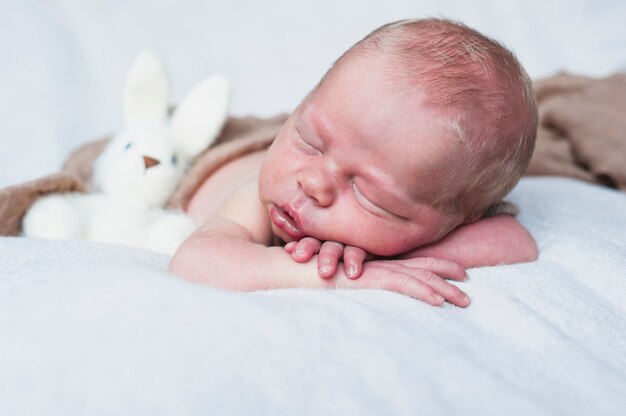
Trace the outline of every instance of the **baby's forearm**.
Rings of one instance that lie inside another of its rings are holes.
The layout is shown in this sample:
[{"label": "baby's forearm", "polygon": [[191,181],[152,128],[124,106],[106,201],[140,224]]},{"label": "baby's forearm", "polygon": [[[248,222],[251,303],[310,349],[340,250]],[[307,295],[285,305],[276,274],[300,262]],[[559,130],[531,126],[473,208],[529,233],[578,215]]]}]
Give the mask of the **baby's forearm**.
[{"label": "baby's forearm", "polygon": [[304,264],[294,262],[282,247],[269,247],[234,237],[220,237],[192,236],[181,246],[172,259],[169,266],[169,272],[186,279],[221,288],[240,291],[247,291],[282,288],[304,287],[311,288],[322,288],[328,286],[331,282],[320,278],[317,274],[317,262],[315,258]]},{"label": "baby's forearm", "polygon": [[186,240],[173,257],[169,266],[169,271],[183,278],[215,287],[239,291],[248,291],[285,288],[364,289],[380,289],[400,293],[439,306],[444,300],[463,307],[469,305],[469,298],[458,288],[446,282],[428,269],[445,270],[447,276],[459,280],[463,279],[464,271],[431,262],[423,263],[412,261],[373,261],[364,266],[362,275],[357,279],[348,278],[343,267],[338,267],[334,276],[322,279],[317,273],[318,255],[311,257],[307,263],[294,262],[283,247],[269,247],[264,244],[269,238],[264,233],[256,234],[249,229],[226,219],[222,219],[207,223]]},{"label": "baby's forearm", "polygon": [[447,259],[455,262],[467,269],[475,267],[520,263],[537,260],[538,252],[534,239],[524,227],[512,217],[507,215],[500,215],[494,217],[483,219],[471,224],[465,225],[458,228],[439,241],[430,245],[418,248],[404,255],[404,258],[427,256]]}]

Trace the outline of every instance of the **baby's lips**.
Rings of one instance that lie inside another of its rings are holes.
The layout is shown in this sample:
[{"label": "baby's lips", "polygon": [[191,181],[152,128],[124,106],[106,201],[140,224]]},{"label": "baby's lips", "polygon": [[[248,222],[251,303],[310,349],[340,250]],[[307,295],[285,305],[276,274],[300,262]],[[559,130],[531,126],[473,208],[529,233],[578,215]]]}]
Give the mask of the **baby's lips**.
[{"label": "baby's lips", "polygon": [[301,230],[302,228],[301,221],[297,210],[296,210],[290,205],[285,205],[280,207],[284,213],[286,213],[288,218],[292,220],[291,221],[296,229]]},{"label": "baby's lips", "polygon": [[272,221],[275,225],[281,229],[291,237],[295,239],[299,239],[304,237],[304,235],[299,229],[296,225],[292,217],[280,208],[274,205],[269,209],[270,217]]}]

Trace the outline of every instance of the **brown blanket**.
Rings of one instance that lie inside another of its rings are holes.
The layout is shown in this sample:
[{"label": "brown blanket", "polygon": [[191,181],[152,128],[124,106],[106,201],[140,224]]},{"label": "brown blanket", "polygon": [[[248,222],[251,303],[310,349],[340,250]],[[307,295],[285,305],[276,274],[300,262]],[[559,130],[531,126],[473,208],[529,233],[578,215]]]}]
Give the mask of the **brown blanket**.
[{"label": "brown blanket", "polygon": [[[626,73],[599,80],[562,74],[535,83],[540,119],[536,148],[526,175],[558,175],[572,177],[626,191]],[[172,195],[168,203],[170,207],[184,209],[195,191],[207,177],[226,163],[247,153],[268,147],[288,116],[283,114],[269,119],[230,117],[216,142],[194,160],[193,164]],[[34,181],[0,190],[0,235],[16,235],[20,233],[23,215],[36,199],[44,194],[52,192],[90,191],[93,161],[105,146],[109,138],[105,138],[82,146],[70,155],[61,172]],[[515,215],[517,209],[511,204],[504,202],[493,206],[485,216],[489,216],[503,213]]]},{"label": "brown blanket", "polygon": [[595,79],[565,74],[559,74],[553,77],[535,82],[535,87],[540,119],[536,147],[525,175],[553,175],[566,176],[609,187],[626,191],[626,74],[622,73],[601,79]]}]

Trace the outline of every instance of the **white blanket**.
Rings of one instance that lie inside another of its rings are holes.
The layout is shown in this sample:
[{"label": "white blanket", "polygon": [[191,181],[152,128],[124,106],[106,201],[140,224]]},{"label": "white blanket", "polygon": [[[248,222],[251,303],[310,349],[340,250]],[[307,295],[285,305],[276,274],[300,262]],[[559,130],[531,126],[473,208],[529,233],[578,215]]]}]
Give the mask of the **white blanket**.
[{"label": "white blanket", "polygon": [[151,252],[97,243],[0,238],[0,415],[39,415],[120,414],[134,415],[187,414],[411,415],[420,414],[545,415],[563,414],[622,415],[626,403],[626,194],[568,179],[524,178],[509,197],[522,208],[519,220],[533,233],[541,252],[538,262],[469,270],[470,281],[462,285],[474,301],[467,310],[445,305],[439,309],[397,294],[380,291],[329,291],[296,289],[246,293],[234,293],[189,283],[166,273],[169,257]]}]

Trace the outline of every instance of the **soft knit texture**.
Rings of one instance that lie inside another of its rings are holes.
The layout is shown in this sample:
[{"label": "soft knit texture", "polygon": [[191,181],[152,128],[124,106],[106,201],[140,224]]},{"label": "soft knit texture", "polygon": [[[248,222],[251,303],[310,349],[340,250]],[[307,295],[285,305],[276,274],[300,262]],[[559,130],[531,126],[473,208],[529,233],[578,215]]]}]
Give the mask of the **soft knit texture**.
[{"label": "soft knit texture", "polygon": [[376,290],[315,290],[297,289],[236,293],[184,281],[166,273],[169,257],[156,253],[102,243],[67,241],[45,241],[11,237],[0,238],[0,415],[28,414],[55,415],[100,414],[153,415],[191,414],[406,415],[623,415],[626,404],[626,194],[567,178],[524,178],[509,196],[520,208],[519,220],[537,240],[540,256],[535,263],[469,269],[470,281],[459,284],[473,299],[467,310],[448,305],[437,308],[398,294]]}]

